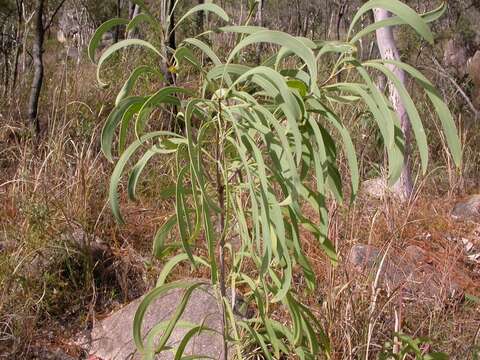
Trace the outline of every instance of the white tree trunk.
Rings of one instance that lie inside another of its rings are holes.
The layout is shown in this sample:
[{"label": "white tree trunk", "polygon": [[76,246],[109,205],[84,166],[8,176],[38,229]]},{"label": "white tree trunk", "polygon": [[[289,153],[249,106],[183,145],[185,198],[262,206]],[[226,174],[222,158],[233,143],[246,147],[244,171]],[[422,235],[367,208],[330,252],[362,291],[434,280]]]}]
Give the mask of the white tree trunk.
[{"label": "white tree trunk", "polygon": [[[393,83],[389,81],[388,84],[390,100],[400,120],[402,130],[405,140],[405,157],[404,166],[400,178],[394,186],[394,193],[402,200],[408,200],[411,196],[413,188],[410,163],[411,133],[411,124],[407,112],[398,92]],[[392,27],[384,27],[376,30],[377,42],[382,59],[389,60],[399,60],[400,58],[398,50],[395,41]],[[387,19],[392,15],[386,10],[378,8],[373,10],[374,16],[376,22]],[[389,68],[404,85],[406,80],[405,72],[401,69],[393,65],[387,65]]]}]

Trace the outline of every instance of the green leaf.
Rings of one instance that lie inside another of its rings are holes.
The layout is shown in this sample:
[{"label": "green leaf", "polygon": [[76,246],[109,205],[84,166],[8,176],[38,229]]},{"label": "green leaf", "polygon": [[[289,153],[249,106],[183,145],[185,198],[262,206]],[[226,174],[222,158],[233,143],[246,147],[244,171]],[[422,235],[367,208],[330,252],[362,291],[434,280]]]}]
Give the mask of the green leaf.
[{"label": "green leaf", "polygon": [[[355,35],[350,41],[351,44],[353,44],[368,34],[375,31],[380,28],[401,25],[405,23],[402,19],[397,16],[394,16],[388,19],[379,21],[369,25],[364,28],[357,33]],[[440,6],[432,11],[426,13],[421,15],[422,19],[427,23],[433,22],[441,17],[445,12],[447,8],[446,2],[442,2]]]},{"label": "green leaf", "polygon": [[141,76],[145,74],[151,73],[157,75],[159,79],[163,80],[163,74],[157,70],[147,65],[143,65],[134,69],[128,78],[119,92],[116,99],[115,103],[116,107],[119,103],[119,102],[129,95],[137,80]]},{"label": "green leaf", "polygon": [[[163,267],[158,278],[156,284],[156,288],[164,285],[166,280],[168,276],[175,267],[180,263],[189,259],[188,255],[184,253],[171,257],[168,261]],[[193,257],[195,265],[197,263],[204,265],[206,268],[210,268],[210,264],[202,258],[194,255]]]},{"label": "green leaf", "polygon": [[156,353],[161,352],[166,345],[174,329],[176,324],[179,320],[183,313],[187,305],[194,290],[200,286],[205,284],[201,282],[198,282],[191,285],[187,288],[170,321],[161,338],[157,347]]},{"label": "green leaf", "polygon": [[129,20],[121,18],[115,18],[108,20],[99,26],[95,32],[90,40],[87,51],[89,59],[95,64],[95,52],[99,45],[102,39],[102,36],[111,29],[117,26],[121,25],[125,25],[129,23]]},{"label": "green leaf", "polygon": [[110,181],[109,192],[109,199],[113,214],[118,223],[124,223],[123,219],[120,212],[119,205],[119,198],[118,194],[117,189],[119,183],[125,166],[128,161],[133,154],[143,145],[150,139],[157,138],[163,136],[170,136],[177,137],[179,136],[171,132],[161,131],[157,131],[145,135],[141,138],[132,143],[125,151],[119,159],[112,173]]},{"label": "green leaf", "polygon": [[226,63],[230,63],[236,54],[245,47],[252,44],[264,42],[276,44],[289,49],[303,60],[309,70],[311,81],[308,85],[313,92],[318,92],[317,79],[317,66],[314,54],[311,49],[306,46],[303,42],[288,34],[277,31],[266,30],[260,31],[251,34],[238,43],[234,49],[231,52]]},{"label": "green leaf", "polygon": [[133,46],[137,46],[144,47],[154,52],[165,61],[165,59],[162,53],[150,43],[146,41],[138,39],[125,39],[127,40],[122,40],[112,45],[103,52],[98,62],[97,67],[97,80],[101,86],[105,87],[108,86],[108,83],[103,82],[100,77],[101,67],[105,61],[111,57],[114,53],[126,47]]},{"label": "green leaf", "polygon": [[[301,157],[301,138],[298,126],[298,122],[302,117],[302,113],[296,98],[288,87],[284,77],[274,70],[270,68],[262,66],[257,66],[241,75],[232,85],[230,88],[234,87],[236,84],[246,80],[251,76],[258,75],[258,77],[252,77],[252,80],[262,86],[268,91],[268,95],[273,98],[277,98],[277,93],[279,93],[284,103],[280,105],[288,120],[289,130],[294,138],[295,144],[295,153],[298,162]],[[276,91],[266,87],[264,82],[258,81],[262,78],[266,79],[271,85],[275,87]]]},{"label": "green leaf", "polygon": [[353,200],[358,192],[360,179],[357,156],[356,155],[356,151],[348,131],[344,125],[340,121],[334,112],[329,109],[321,103],[315,99],[311,99],[307,102],[311,107],[310,111],[318,112],[324,116],[338,131],[342,138],[344,148],[344,152],[347,157],[347,160],[349,165],[351,181],[352,191],[351,200]]},{"label": "green leaf", "polygon": [[134,342],[139,352],[143,354],[145,350],[141,334],[143,319],[148,308],[155,300],[169,291],[175,289],[187,289],[187,290],[168,325],[165,331],[160,344],[159,343],[160,350],[164,347],[175,325],[178,321],[184,310],[190,296],[194,289],[206,283],[198,282],[193,284],[189,282],[180,281],[160,286],[162,287],[157,287],[148,293],[141,302],[135,314],[133,324],[133,336]]},{"label": "green leaf", "polygon": [[159,153],[155,149],[155,147],[153,147],[147,151],[137,163],[134,167],[129,177],[127,189],[128,189],[128,195],[130,200],[135,200],[136,187],[140,176],[144,168],[148,162],[154,155]]},{"label": "green leaf", "polygon": [[371,0],[359,8],[352,20],[350,26],[348,33],[350,34],[356,24],[366,12],[375,8],[382,8],[389,11],[394,14],[406,24],[410,26],[422,37],[431,44],[433,44],[434,38],[432,33],[425,20],[412,9],[403,3],[397,0]]},{"label": "green leaf", "polygon": [[200,40],[195,38],[187,38],[182,41],[182,43],[186,43],[194,46],[201,50],[203,52],[211,59],[215,66],[216,65],[221,65],[222,63],[218,57],[215,53],[207,44]]},{"label": "green leaf", "polygon": [[147,13],[140,13],[135,16],[135,17],[131,19],[126,28],[127,32],[132,30],[137,27],[138,27],[141,22],[145,22],[150,24],[151,25],[155,28],[159,25],[157,20],[149,14]]},{"label": "green leaf", "polygon": [[162,104],[167,104],[180,105],[180,101],[175,97],[171,95],[176,93],[181,94],[193,95],[193,91],[185,88],[173,86],[169,86],[161,89],[154,94],[147,98],[139,112],[135,125],[135,132],[138,138],[142,135],[148,119],[150,115],[154,108]]},{"label": "green leaf", "polygon": [[[177,348],[177,350],[175,354],[174,360],[178,360],[185,359],[185,357],[182,357],[185,350],[188,344],[193,337],[203,332],[209,331],[210,332],[218,332],[214,330],[207,327],[203,325],[199,325],[191,329],[184,335]],[[208,357],[207,358],[213,359],[215,358]]]},{"label": "green leaf", "polygon": [[166,238],[173,228],[177,223],[176,213],[168,219],[159,229],[156,234],[153,243],[153,255],[157,258],[161,258],[165,251],[166,246],[165,245]]},{"label": "green leaf", "polygon": [[390,69],[378,63],[371,62],[367,62],[363,65],[372,67],[384,73],[391,82],[393,83],[399,94],[402,102],[407,112],[415,137],[419,151],[422,166],[423,174],[426,174],[428,163],[428,146],[425,131],[419,114],[413,101],[404,85]]},{"label": "green leaf", "polygon": [[203,3],[205,4],[200,4],[193,7],[189,10],[180,18],[175,26],[172,30],[172,32],[187,18],[193,14],[197,12],[203,11],[204,12],[211,12],[215,14],[224,20],[228,22],[230,20],[228,15],[227,14],[222,8],[215,4],[211,3]]},{"label": "green leaf", "polygon": [[198,70],[203,71],[202,66],[200,62],[195,56],[192,51],[192,50],[186,47],[180,47],[175,51],[174,56],[178,67],[181,64],[182,60],[186,60],[189,63],[195,66]]},{"label": "green leaf", "polygon": [[268,30],[267,28],[258,26],[248,26],[244,25],[238,26],[233,25],[231,26],[227,26],[221,27],[217,30],[224,32],[230,32],[244,34],[251,34],[264,30]]},{"label": "green leaf", "polygon": [[[109,115],[102,129],[101,138],[101,148],[103,153],[107,159],[111,162],[113,162],[112,151],[112,145],[115,132],[116,128],[128,110],[135,106],[136,107],[142,104],[146,101],[147,97],[139,96],[131,96],[133,97],[128,97],[120,101],[114,108]],[[127,123],[133,114],[134,113],[130,113],[129,117],[127,117]]]},{"label": "green leaf", "polygon": [[444,101],[441,95],[428,79],[419,71],[410,65],[399,61],[391,60],[379,60],[376,62],[381,62],[397,66],[407,72],[416,80],[419,85],[423,87],[433,106],[440,119],[447,142],[447,144],[451,152],[454,161],[458,168],[460,167],[462,160],[462,151],[460,141],[454,121],[451,113]]},{"label": "green leaf", "polygon": [[176,188],[176,202],[177,226],[179,230],[182,245],[192,264],[195,264],[189,241],[190,238],[189,229],[190,224],[189,223],[188,214],[186,209],[185,192],[183,185],[184,179],[185,176],[190,167],[187,165],[179,170],[177,179]]}]

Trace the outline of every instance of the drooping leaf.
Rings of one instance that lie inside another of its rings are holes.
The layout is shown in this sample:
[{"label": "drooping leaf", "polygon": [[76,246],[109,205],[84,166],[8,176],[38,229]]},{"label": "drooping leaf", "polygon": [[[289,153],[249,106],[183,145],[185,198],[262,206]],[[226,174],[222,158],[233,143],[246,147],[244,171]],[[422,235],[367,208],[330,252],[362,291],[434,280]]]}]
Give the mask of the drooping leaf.
[{"label": "drooping leaf", "polygon": [[139,39],[126,39],[118,42],[112,45],[103,52],[98,62],[97,67],[97,80],[101,86],[105,87],[108,86],[108,83],[103,82],[100,77],[101,68],[104,62],[108,59],[115,53],[120,50],[127,47],[134,46],[138,46],[146,48],[152,51],[165,61],[163,54],[155,47],[150,43],[146,41]]},{"label": "drooping leaf", "polygon": [[350,34],[356,24],[366,12],[375,8],[382,8],[389,11],[394,14],[406,24],[410,26],[421,36],[432,45],[434,40],[433,35],[426,21],[411,8],[398,0],[370,0],[362,6],[360,8],[356,13],[351,22],[348,33]]},{"label": "drooping leaf", "polygon": [[149,73],[157,75],[159,79],[163,80],[163,74],[157,70],[147,65],[143,65],[134,69],[128,78],[119,92],[116,99],[115,103],[116,107],[119,103],[119,102],[129,95],[137,80],[141,76]]},{"label": "drooping leaf", "polygon": [[[362,29],[354,35],[350,41],[353,44],[363,37],[370,33],[375,31],[380,28],[394,26],[404,24],[404,20],[397,16],[390,17],[392,18],[379,21],[369,25]],[[441,17],[445,12],[447,8],[446,2],[442,2],[439,7],[431,11],[421,15],[422,19],[427,23],[435,21]]]},{"label": "drooping leaf", "polygon": [[117,26],[121,25],[125,25],[129,23],[129,20],[121,18],[114,18],[109,20],[108,20],[98,27],[90,40],[87,50],[88,56],[91,61],[95,64],[95,52],[99,45],[101,41],[104,34],[112,29]]},{"label": "drooping leaf", "polygon": [[172,32],[176,30],[174,29],[179,26],[184,20],[197,12],[211,12],[213,13],[224,20],[224,21],[228,22],[230,19],[226,12],[219,6],[213,3],[203,3],[205,4],[200,4],[193,7],[188,10],[177,22],[175,26],[172,30]]}]

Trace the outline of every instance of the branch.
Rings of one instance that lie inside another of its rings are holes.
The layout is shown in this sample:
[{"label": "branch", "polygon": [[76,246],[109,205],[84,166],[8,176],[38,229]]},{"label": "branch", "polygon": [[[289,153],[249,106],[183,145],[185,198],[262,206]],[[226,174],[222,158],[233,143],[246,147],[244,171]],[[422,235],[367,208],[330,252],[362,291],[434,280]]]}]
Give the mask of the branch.
[{"label": "branch", "polygon": [[58,12],[65,2],[67,0],[61,0],[59,4],[56,8],[43,30],[45,33],[48,30],[51,25],[53,21],[53,20]]},{"label": "branch", "polygon": [[478,118],[480,113],[473,104],[469,97],[467,95],[453,77],[446,71],[435,57],[432,57],[432,62],[436,65],[438,72],[438,74],[449,80],[454,86],[457,90],[458,93],[462,96],[473,113],[476,119]]}]

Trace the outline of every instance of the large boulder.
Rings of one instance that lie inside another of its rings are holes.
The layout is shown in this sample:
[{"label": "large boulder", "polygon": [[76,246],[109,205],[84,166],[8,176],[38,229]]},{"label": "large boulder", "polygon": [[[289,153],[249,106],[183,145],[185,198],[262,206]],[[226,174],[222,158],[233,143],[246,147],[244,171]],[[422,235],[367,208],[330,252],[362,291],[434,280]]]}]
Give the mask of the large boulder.
[{"label": "large boulder", "polygon": [[[110,360],[141,359],[141,354],[138,353],[132,338],[133,320],[137,309],[143,298],[139,298],[94,324],[91,337],[90,359]],[[223,355],[223,340],[221,335],[223,326],[222,312],[212,288],[205,286],[194,290],[180,320],[199,325],[202,324],[218,332],[203,332],[191,339],[183,355],[203,355],[209,358],[220,359]],[[143,321],[142,335],[144,335],[157,324],[169,320],[183,297],[184,290],[174,289],[154,301],[148,308]],[[177,327],[169,338],[167,345],[175,348],[189,329]],[[174,353],[170,351],[164,351],[157,356],[158,359],[169,360],[174,358]]]}]

